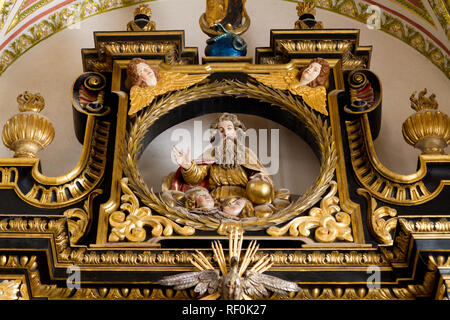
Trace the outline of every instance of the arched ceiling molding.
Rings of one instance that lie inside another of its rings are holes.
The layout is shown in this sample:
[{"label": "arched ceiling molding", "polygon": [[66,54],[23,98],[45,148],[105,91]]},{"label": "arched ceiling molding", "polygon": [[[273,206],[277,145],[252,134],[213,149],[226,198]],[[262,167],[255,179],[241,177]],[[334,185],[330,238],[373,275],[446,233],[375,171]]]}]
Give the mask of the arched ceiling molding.
[{"label": "arched ceiling molding", "polygon": [[[109,11],[150,1],[139,0],[0,0],[0,75],[18,58],[38,43],[66,28],[86,19]],[[446,44],[442,43],[437,34],[441,31],[449,40],[449,9],[443,0],[428,0],[428,6],[419,0],[317,0],[316,4],[318,8],[327,10],[356,20],[362,23],[366,22],[371,13],[367,11],[370,5],[377,5],[381,11],[381,30],[404,42],[422,54],[450,78],[449,50]],[[426,22],[427,28],[407,16],[412,12]],[[439,22],[439,31],[432,17]],[[397,4],[396,9],[392,9],[393,2]],[[286,0],[290,2],[298,2],[294,0]]]},{"label": "arched ceiling molding", "polygon": [[[371,13],[368,9],[371,5],[379,7],[381,12],[381,17],[380,30],[385,32],[409,45],[419,52],[435,65],[450,79],[450,59],[449,61],[450,52],[448,46],[441,41],[437,35],[440,32],[446,33],[446,28],[439,30],[433,30],[434,27],[427,28],[408,17],[407,15],[391,8],[392,6],[385,5],[383,0],[366,0],[362,1],[354,0],[316,0],[317,7],[323,9],[352,18],[362,23],[366,23]],[[414,1],[402,0],[391,0],[390,2],[396,2],[400,5],[404,6],[406,2],[412,3]],[[419,16],[419,10],[415,10],[414,13]],[[421,1],[422,8],[426,8],[425,7]],[[293,0],[287,0],[293,2],[298,2]],[[428,0],[431,1],[441,1],[439,0]],[[448,8],[445,8],[448,15]],[[401,10],[401,6],[397,7]]]},{"label": "arched ceiling molding", "polygon": [[450,13],[449,15],[450,7],[450,2],[447,0],[445,3],[444,0],[428,0],[429,4],[435,15],[439,23],[444,31],[446,36],[449,41],[450,39]]}]

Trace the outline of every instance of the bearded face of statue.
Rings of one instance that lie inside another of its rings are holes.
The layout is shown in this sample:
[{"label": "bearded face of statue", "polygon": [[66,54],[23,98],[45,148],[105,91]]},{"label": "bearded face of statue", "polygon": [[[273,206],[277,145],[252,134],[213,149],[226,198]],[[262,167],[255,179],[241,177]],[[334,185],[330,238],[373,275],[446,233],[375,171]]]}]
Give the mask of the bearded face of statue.
[{"label": "bearded face of statue", "polygon": [[218,129],[220,133],[222,139],[229,138],[233,138],[233,139],[237,138],[237,134],[234,126],[232,122],[228,120],[225,120],[218,123]]},{"label": "bearded face of statue", "polygon": [[218,123],[219,138],[220,138],[215,148],[215,158],[217,163],[227,168],[232,168],[236,166],[244,163],[245,153],[245,148],[243,142],[238,139],[238,133],[235,128],[232,122],[227,120]]}]

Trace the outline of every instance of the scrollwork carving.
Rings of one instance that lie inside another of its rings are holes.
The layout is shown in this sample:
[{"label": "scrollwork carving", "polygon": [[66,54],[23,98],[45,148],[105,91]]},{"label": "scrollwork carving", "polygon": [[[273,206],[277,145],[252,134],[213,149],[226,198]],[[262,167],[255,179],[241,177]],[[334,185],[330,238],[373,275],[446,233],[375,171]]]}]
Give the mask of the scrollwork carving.
[{"label": "scrollwork carving", "polygon": [[[393,242],[391,231],[395,229],[397,225],[397,210],[384,206],[377,209],[377,202],[372,197],[368,191],[361,188],[357,190],[357,193],[364,196],[366,200],[367,204],[368,219],[367,221],[371,232],[375,237],[378,241],[384,244],[391,245]],[[384,217],[392,217],[392,218],[385,220]]]},{"label": "scrollwork carving", "polygon": [[283,227],[270,227],[267,231],[268,234],[272,236],[281,236],[288,232],[292,237],[303,236],[307,237],[311,234],[311,229],[315,229],[315,240],[319,242],[333,242],[337,240],[354,241],[351,232],[351,218],[349,214],[340,211],[339,200],[335,195],[337,191],[337,183],[333,181],[331,183],[331,189],[321,202],[320,208],[312,208],[310,211],[308,216],[297,217]]},{"label": "scrollwork carving", "polygon": [[[121,211],[115,211],[110,215],[109,220],[112,229],[109,237],[109,241],[116,242],[126,239],[133,242],[141,242],[145,240],[147,236],[147,233],[144,227],[148,226],[152,228],[152,236],[157,237],[162,235],[167,236],[171,236],[175,232],[182,235],[191,235],[195,232],[194,228],[187,226],[181,227],[170,220],[162,216],[153,215],[150,208],[146,207],[140,207],[138,198],[134,194],[128,185],[128,178],[123,178],[121,182],[122,191],[124,193],[121,198],[122,202],[123,202],[120,207]],[[125,212],[129,212],[128,216]]]},{"label": "scrollwork carving", "polygon": [[64,214],[68,219],[68,224],[70,236],[70,240],[71,244],[76,244],[81,237],[85,234],[91,221],[92,217],[92,202],[93,198],[102,193],[102,190],[98,189],[89,194],[88,199],[84,203],[83,209],[79,208],[74,208],[66,210]]}]

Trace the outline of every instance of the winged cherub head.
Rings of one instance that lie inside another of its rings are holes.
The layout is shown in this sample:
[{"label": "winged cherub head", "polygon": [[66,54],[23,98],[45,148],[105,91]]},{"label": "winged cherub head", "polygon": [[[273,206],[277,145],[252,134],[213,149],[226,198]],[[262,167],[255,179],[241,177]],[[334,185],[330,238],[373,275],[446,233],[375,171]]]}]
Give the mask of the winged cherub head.
[{"label": "winged cherub head", "polygon": [[127,80],[130,87],[137,85],[137,86],[141,87],[145,87],[156,86],[157,82],[159,78],[158,70],[148,65],[146,61],[140,58],[133,58],[128,65],[127,70]]},{"label": "winged cherub head", "polygon": [[301,69],[299,73],[299,80],[301,85],[305,85],[309,86],[313,88],[319,86],[325,86],[327,80],[330,72],[330,67],[328,63],[325,59],[321,58],[315,58],[310,61],[309,65]]}]

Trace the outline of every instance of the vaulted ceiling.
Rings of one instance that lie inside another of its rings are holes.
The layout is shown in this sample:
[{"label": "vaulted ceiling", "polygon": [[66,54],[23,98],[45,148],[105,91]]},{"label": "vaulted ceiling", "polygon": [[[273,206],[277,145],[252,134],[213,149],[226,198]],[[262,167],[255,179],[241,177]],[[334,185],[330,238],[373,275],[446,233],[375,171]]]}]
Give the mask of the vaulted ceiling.
[{"label": "vaulted ceiling", "polygon": [[[365,23],[370,16],[379,12],[381,20],[380,29],[406,43],[414,48],[434,64],[450,79],[450,70],[448,42],[450,38],[450,21],[448,1],[442,0],[316,0],[317,7],[337,13]],[[4,72],[15,60],[35,45],[58,32],[83,20],[115,9],[150,1],[130,0],[0,0],[0,74]],[[289,2],[298,2],[293,0]]]}]

